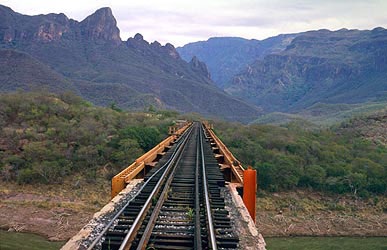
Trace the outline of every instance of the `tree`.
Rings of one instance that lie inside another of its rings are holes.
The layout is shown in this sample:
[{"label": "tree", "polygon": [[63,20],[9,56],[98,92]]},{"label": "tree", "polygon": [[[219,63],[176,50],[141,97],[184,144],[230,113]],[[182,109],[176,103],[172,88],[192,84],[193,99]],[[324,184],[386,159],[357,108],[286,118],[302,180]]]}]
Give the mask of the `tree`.
[{"label": "tree", "polygon": [[318,165],[312,165],[305,167],[304,174],[304,175],[302,178],[303,185],[309,185],[313,187],[317,187],[321,186],[324,182],[326,177],[326,174],[325,169]]}]

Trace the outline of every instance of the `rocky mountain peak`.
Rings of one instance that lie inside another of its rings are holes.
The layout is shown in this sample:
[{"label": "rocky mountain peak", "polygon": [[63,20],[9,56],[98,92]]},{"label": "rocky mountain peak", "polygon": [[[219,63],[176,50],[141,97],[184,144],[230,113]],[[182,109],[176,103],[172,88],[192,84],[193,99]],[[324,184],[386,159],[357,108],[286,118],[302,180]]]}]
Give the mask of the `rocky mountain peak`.
[{"label": "rocky mountain peak", "polygon": [[59,24],[64,25],[68,25],[69,21],[69,19],[64,13],[56,14],[51,13],[51,14],[46,15],[47,19],[51,20],[58,23]]},{"label": "rocky mountain peak", "polygon": [[6,6],[0,4],[0,11],[5,13],[6,12],[14,12],[10,7]]},{"label": "rocky mountain peak", "polygon": [[134,37],[135,40],[140,41],[144,40],[142,35],[139,33],[137,33]]},{"label": "rocky mountain peak", "polygon": [[149,43],[145,40],[144,40],[142,35],[139,33],[138,33],[132,38],[130,37],[127,41],[126,43],[128,47],[134,48],[138,50],[138,51],[142,51],[144,54],[144,50],[145,52],[149,46]]},{"label": "rocky mountain peak", "polygon": [[204,62],[199,61],[197,57],[195,56],[193,56],[193,57],[189,64],[192,69],[196,72],[202,75],[208,79],[210,80],[211,78],[211,76],[207,66]]},{"label": "rocky mountain peak", "polygon": [[155,41],[150,44],[153,48],[159,49],[161,46],[161,45],[158,41]]},{"label": "rocky mountain peak", "polygon": [[63,34],[67,33],[70,29],[69,24],[69,19],[63,13],[59,14],[54,14],[30,16],[22,15],[5,6],[0,5],[0,42],[4,42],[6,43],[16,41],[32,41],[49,42],[61,39]]},{"label": "rocky mountain peak", "polygon": [[95,40],[103,40],[114,41],[118,43],[122,42],[121,41],[120,36],[120,32],[117,26],[117,22],[112,13],[112,11],[109,7],[105,7],[97,10],[96,12],[84,19],[81,23],[82,34],[86,39]]},{"label": "rocky mountain peak", "polygon": [[170,56],[176,59],[179,59],[180,57],[177,51],[176,52],[176,48],[170,43],[168,43],[163,47]]}]

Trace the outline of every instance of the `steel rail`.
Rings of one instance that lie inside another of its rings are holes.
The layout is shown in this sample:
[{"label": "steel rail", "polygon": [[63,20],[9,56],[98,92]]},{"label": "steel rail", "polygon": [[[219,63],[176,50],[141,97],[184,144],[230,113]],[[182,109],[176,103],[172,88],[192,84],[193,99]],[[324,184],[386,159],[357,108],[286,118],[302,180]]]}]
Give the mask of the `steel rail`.
[{"label": "steel rail", "polygon": [[201,125],[200,128],[200,143],[201,151],[202,175],[203,183],[202,183],[204,190],[205,203],[207,219],[208,223],[209,233],[209,241],[212,250],[217,250],[216,236],[212,218],[212,214],[208,190],[208,184],[207,180],[205,163],[203,146],[202,137],[203,129]]},{"label": "steel rail", "polygon": [[173,179],[174,179],[175,171],[183,155],[185,149],[183,149],[181,154],[178,157],[178,158],[173,166],[173,168],[164,186],[157,203],[154,208],[141,238],[136,249],[139,250],[145,250],[148,243],[150,238],[157,219],[163,205],[168,195],[169,189]]},{"label": "steel rail", "polygon": [[[138,244],[137,250],[145,250],[150,238],[158,216],[164,203],[167,198],[169,189],[172,182],[175,176],[175,171],[184,152],[183,152],[179,157],[166,183],[164,186],[162,193],[149,219],[148,223]],[[195,232],[194,249],[198,250],[202,249],[201,243],[200,220],[200,214],[199,191],[199,158],[200,150],[199,139],[200,133],[197,133],[196,153],[195,176]]]},{"label": "steel rail", "polygon": [[105,233],[107,232],[114,222],[127,207],[142,191],[151,180],[161,171],[167,166],[169,165],[177,153],[178,150],[182,144],[182,143],[186,141],[187,140],[182,138],[187,138],[190,133],[192,130],[192,124],[191,127],[185,131],[182,135],[178,140],[178,143],[175,148],[174,151],[166,163],[151,175],[148,179],[132,198],[121,208],[106,226],[104,229],[92,243],[87,249],[88,250],[92,250],[99,242]]},{"label": "steel rail", "polygon": [[138,228],[141,226],[141,223],[144,217],[148,211],[151,204],[153,198],[158,191],[165,180],[165,178],[174,164],[172,164],[183,149],[185,147],[186,143],[192,132],[192,126],[189,133],[186,137],[185,137],[183,141],[181,146],[178,149],[176,153],[172,158],[166,169],[160,178],[155,187],[146,201],[143,207],[140,211],[130,228],[128,232],[120,246],[119,250],[129,249],[129,248],[137,233]]},{"label": "steel rail", "polygon": [[[195,176],[195,233],[194,238],[195,236],[194,245],[194,249],[200,250],[202,249],[201,234],[200,210],[200,205],[199,176],[200,166],[199,168],[200,162],[199,164],[200,154],[200,139],[198,138],[197,142],[197,147],[196,151],[197,153],[196,157]],[[198,133],[198,137],[202,134]]]}]

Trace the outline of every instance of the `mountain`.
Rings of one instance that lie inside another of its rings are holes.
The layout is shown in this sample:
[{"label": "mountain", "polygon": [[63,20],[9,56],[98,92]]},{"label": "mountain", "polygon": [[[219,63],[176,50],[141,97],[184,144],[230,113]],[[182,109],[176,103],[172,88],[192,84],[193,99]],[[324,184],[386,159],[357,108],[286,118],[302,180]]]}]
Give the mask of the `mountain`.
[{"label": "mountain", "polygon": [[75,93],[78,93],[74,85],[68,81],[61,75],[54,71],[48,66],[43,64],[29,55],[25,53],[12,50],[0,49],[0,91],[5,92],[20,90],[29,90],[44,89],[51,92],[70,90]]},{"label": "mountain", "polygon": [[[252,120],[261,111],[254,106],[241,101],[216,88],[211,79],[206,65],[196,58],[189,63],[181,59],[174,46],[168,43],[163,46],[159,42],[147,43],[139,33],[126,41],[121,40],[117,23],[110,8],[102,8],[80,22],[70,19],[63,14],[54,14],[30,16],[20,14],[5,6],[0,5],[0,61],[10,60],[10,54],[19,56],[12,59],[13,66],[6,64],[7,69],[1,69],[9,75],[2,75],[0,85],[2,91],[10,91],[17,88],[28,89],[31,81],[36,87],[49,85],[58,91],[64,89],[71,90],[98,105],[109,105],[113,102],[123,108],[142,109],[152,104],[158,108],[178,110],[184,112],[199,112],[203,114],[244,121]],[[9,74],[14,70],[14,74]]]},{"label": "mountain", "polygon": [[319,102],[328,104],[345,103],[359,103],[373,101],[385,101],[387,97],[387,30],[383,28],[376,28],[372,30],[351,30],[343,29],[336,31],[322,30],[306,32],[295,37],[283,51],[266,55],[262,60],[258,59],[247,67],[240,73],[234,76],[231,84],[226,88],[226,92],[260,106],[267,112],[296,112],[311,106]]},{"label": "mountain", "polygon": [[328,127],[339,124],[355,117],[365,116],[369,116],[375,113],[387,111],[387,101],[383,101],[379,102],[368,102],[352,104],[338,103],[332,104],[317,103],[309,107],[293,113],[272,112],[259,116],[260,117],[251,123],[266,124],[270,124],[283,125],[292,122],[304,126],[308,126],[309,128],[318,127]]},{"label": "mountain", "polygon": [[227,87],[231,82],[232,77],[241,71],[256,60],[258,59],[262,59],[265,55],[283,50],[297,34],[288,34],[284,35],[280,35],[263,40],[247,39],[236,37],[217,37],[211,38],[206,41],[201,41],[187,44],[182,47],[178,47],[177,50],[183,59],[189,62],[192,58],[196,57],[207,64],[212,77],[212,78],[218,87],[223,88]]}]

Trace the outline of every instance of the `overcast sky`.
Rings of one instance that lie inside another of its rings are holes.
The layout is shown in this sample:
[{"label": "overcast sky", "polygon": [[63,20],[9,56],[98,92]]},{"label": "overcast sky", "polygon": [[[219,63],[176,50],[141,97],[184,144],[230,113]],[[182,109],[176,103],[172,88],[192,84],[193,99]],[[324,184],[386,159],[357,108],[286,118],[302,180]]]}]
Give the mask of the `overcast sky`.
[{"label": "overcast sky", "polygon": [[11,7],[15,11],[29,15],[53,13],[64,13],[70,18],[80,21],[100,7],[111,7],[116,17],[123,41],[137,33],[141,33],[145,39],[151,42],[156,40],[163,44],[169,42],[177,46],[181,46],[187,43],[202,40],[206,40],[210,37],[219,36],[235,36],[247,38],[262,39],[284,33],[291,33],[324,28],[335,30],[343,28],[358,29],[371,29],[379,26],[387,28],[387,0],[167,0],[163,1],[151,0],[70,0],[63,1],[42,0],[0,0],[1,4]]}]

